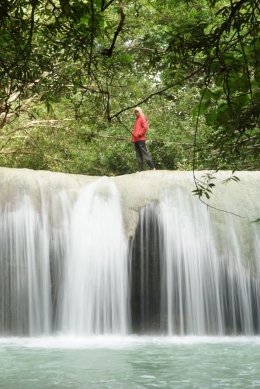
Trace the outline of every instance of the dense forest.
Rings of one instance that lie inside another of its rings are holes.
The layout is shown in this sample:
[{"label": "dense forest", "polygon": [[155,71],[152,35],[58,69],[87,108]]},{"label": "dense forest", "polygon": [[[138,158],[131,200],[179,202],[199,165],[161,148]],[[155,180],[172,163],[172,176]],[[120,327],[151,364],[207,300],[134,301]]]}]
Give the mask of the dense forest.
[{"label": "dense forest", "polygon": [[248,0],[34,0],[2,0],[0,6],[0,166],[37,169],[94,175],[118,175],[136,172],[137,167],[131,137],[134,120],[134,106],[141,106],[149,121],[147,146],[157,169],[205,170],[212,171],[221,169],[240,170],[258,170],[260,166],[259,158],[260,136],[259,126],[260,100],[260,1]]}]

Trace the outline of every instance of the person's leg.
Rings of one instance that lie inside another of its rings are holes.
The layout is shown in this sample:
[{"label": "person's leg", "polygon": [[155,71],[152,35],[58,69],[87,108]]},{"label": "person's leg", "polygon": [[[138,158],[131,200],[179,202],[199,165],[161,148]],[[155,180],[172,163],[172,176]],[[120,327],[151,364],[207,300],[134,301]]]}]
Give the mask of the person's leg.
[{"label": "person's leg", "polygon": [[145,141],[139,141],[138,144],[139,142],[139,147],[141,151],[142,156],[145,158],[148,164],[151,169],[155,169],[155,166],[154,165],[151,157],[147,151]]},{"label": "person's leg", "polygon": [[138,170],[139,172],[143,170],[143,157],[142,152],[139,145],[139,142],[135,142],[134,144],[135,146],[136,156],[138,163]]}]

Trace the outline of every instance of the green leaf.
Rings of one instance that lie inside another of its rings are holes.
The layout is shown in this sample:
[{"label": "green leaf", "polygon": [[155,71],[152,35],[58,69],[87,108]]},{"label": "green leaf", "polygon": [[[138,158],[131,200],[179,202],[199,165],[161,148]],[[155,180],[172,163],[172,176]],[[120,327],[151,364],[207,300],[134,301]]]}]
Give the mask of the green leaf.
[{"label": "green leaf", "polygon": [[213,61],[209,66],[209,70],[210,74],[214,74],[219,66],[220,66],[219,61]]},{"label": "green leaf", "polygon": [[233,101],[233,103],[236,107],[237,108],[241,109],[242,108],[246,106],[247,106],[248,102],[250,98],[248,94],[242,94],[244,95],[240,95],[236,97]]},{"label": "green leaf", "polygon": [[211,125],[215,124],[217,118],[217,114],[216,112],[212,112],[206,115],[206,120],[207,124]]},{"label": "green leaf", "polygon": [[210,104],[210,100],[205,100],[207,101],[203,101],[195,106],[192,112],[192,114],[194,117],[199,116],[205,113],[208,108],[209,108]]},{"label": "green leaf", "polygon": [[228,109],[228,106],[226,100],[222,99],[220,99],[217,101],[218,107],[218,111],[224,111]]},{"label": "green leaf", "polygon": [[258,68],[257,70],[255,70],[254,77],[255,81],[259,84],[257,85],[260,85],[260,71]]},{"label": "green leaf", "polygon": [[240,179],[236,176],[232,176],[222,181],[222,184],[226,185],[226,184],[232,180],[236,182],[240,181]]},{"label": "green leaf", "polygon": [[260,91],[259,90],[254,93],[253,94],[253,99],[255,103],[259,104],[260,102]]},{"label": "green leaf", "polygon": [[245,76],[241,78],[236,81],[236,86],[237,90],[241,90],[240,91],[245,93],[248,92],[249,88],[249,81],[247,77]]},{"label": "green leaf", "polygon": [[260,222],[260,218],[258,218],[254,220],[249,223],[259,223]]},{"label": "green leaf", "polygon": [[216,97],[214,95],[213,92],[208,89],[207,89],[205,93],[203,95],[203,100],[211,100],[211,99]]},{"label": "green leaf", "polygon": [[226,124],[228,122],[229,114],[226,108],[226,111],[221,111],[220,109],[217,113],[217,121],[221,124]]},{"label": "green leaf", "polygon": [[217,75],[214,77],[214,79],[216,86],[220,87],[221,86],[223,85],[224,79],[224,74],[222,73]]},{"label": "green leaf", "polygon": [[235,63],[237,62],[237,58],[233,55],[235,54],[226,54],[223,59],[226,65],[230,65],[234,66],[234,62]]},{"label": "green leaf", "polygon": [[118,55],[117,60],[118,58],[118,60],[122,65],[127,67],[131,69],[133,60],[133,57],[131,55],[127,54],[121,54],[123,55]]}]

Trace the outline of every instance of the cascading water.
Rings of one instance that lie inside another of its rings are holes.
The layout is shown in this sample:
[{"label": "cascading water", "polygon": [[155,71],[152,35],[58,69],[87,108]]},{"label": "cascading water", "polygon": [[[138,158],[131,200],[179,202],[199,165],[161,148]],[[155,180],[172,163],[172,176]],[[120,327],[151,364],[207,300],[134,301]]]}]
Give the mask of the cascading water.
[{"label": "cascading water", "polygon": [[[260,333],[259,231],[256,224],[243,223],[229,214],[212,213],[195,198],[191,196],[190,177],[185,181],[185,176],[174,176],[174,185],[167,184],[173,177],[160,176],[162,188],[148,201],[143,201],[146,186],[142,179],[145,175],[141,174],[123,178],[130,181],[132,192],[120,190],[120,182],[106,177],[94,179],[90,182],[77,181],[71,191],[66,181],[50,192],[43,178],[37,181],[38,190],[27,190],[27,182],[21,182],[22,191],[18,193],[13,201],[7,201],[8,195],[3,194],[0,228],[0,335],[50,335],[56,333],[84,336],[106,334],[154,333],[173,335],[219,335],[240,334],[251,335]],[[128,222],[123,208],[129,196],[132,201],[128,207],[135,212],[140,201],[139,222],[133,237],[128,240],[125,233],[125,228]],[[30,193],[37,193],[36,200]]]},{"label": "cascading water", "polygon": [[[140,214],[140,220],[136,235],[132,244],[133,248],[131,261],[135,270],[132,291],[132,309],[137,323],[136,328],[145,333],[153,331],[170,335],[218,335],[243,334],[247,335],[260,334],[260,283],[257,274],[259,266],[259,258],[254,258],[255,268],[247,266],[247,262],[242,254],[243,246],[233,224],[234,219],[228,213],[224,216],[225,220],[225,230],[213,222],[207,208],[195,199],[187,192],[180,187],[163,192],[158,203],[144,208]],[[259,253],[259,240],[256,238],[251,249],[253,255]],[[256,233],[255,227],[251,225],[251,237]],[[141,255],[135,255],[142,246]],[[135,301],[139,302],[137,309]],[[138,279],[136,272],[140,274]]]},{"label": "cascading water", "polygon": [[49,248],[48,229],[45,209],[43,202],[41,216],[36,212],[28,196],[23,195],[21,199],[20,204],[13,208],[10,204],[6,204],[0,223],[0,275],[1,279],[0,286],[0,323],[1,333],[8,334],[22,335],[26,334],[30,335],[51,334],[51,309],[50,286]]},{"label": "cascading water", "polygon": [[65,277],[61,315],[61,328],[79,335],[104,334],[126,334],[128,330],[128,276],[127,253],[127,242],[125,237],[119,195],[114,184],[104,178],[90,186],[82,189],[72,211],[69,239],[67,243],[65,262]]},{"label": "cascading water", "polygon": [[127,241],[125,236],[119,195],[115,185],[103,178],[94,183],[82,188],[76,201],[72,203],[63,191],[52,198],[52,209],[46,210],[43,193],[41,197],[41,209],[35,209],[28,196],[23,195],[18,204],[12,208],[8,203],[3,212],[0,225],[1,230],[0,277],[0,328],[2,334],[17,335],[47,335],[57,331],[80,335],[101,334],[125,334],[129,331]]},{"label": "cascading water", "polygon": [[[221,335],[242,333],[248,335],[259,333],[260,315],[259,297],[260,293],[260,283],[252,277],[250,270],[244,267],[239,250],[240,245],[231,223],[227,224],[230,235],[226,247],[222,248],[226,255],[218,253],[217,236],[206,207],[191,200],[183,190],[179,189],[173,192],[165,194],[159,204],[159,222],[161,227],[162,251],[161,255],[162,261],[162,318],[166,318],[162,324],[167,329],[169,334],[194,334],[198,335],[215,334]],[[223,231],[224,235],[229,232]]]}]

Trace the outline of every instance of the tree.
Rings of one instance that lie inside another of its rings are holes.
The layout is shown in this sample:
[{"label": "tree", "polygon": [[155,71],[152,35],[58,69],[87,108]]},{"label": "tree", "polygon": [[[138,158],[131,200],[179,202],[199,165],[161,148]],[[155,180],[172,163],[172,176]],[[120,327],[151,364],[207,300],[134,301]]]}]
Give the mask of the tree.
[{"label": "tree", "polygon": [[[18,154],[28,150],[28,138],[34,139],[30,144],[33,159],[35,168],[43,168],[82,172],[86,165],[84,154],[88,154],[98,174],[104,172],[103,167],[111,165],[111,174],[122,174],[126,172],[124,163],[118,170],[119,161],[129,160],[131,145],[124,146],[132,127],[132,108],[141,103],[151,119],[149,146],[155,155],[159,168],[203,169],[258,169],[259,131],[259,73],[258,2],[249,0],[189,1],[174,0],[170,2],[161,0],[129,1],[76,0],[72,2],[63,0],[5,1],[1,2],[1,34],[0,43],[1,55],[0,84],[1,88],[2,152],[6,165],[11,163],[4,153],[14,151]],[[46,163],[46,158],[51,161],[48,151],[53,147],[56,163]],[[107,144],[100,154],[97,139]],[[27,163],[29,159],[18,158],[17,167]],[[113,156],[115,141],[119,155]],[[52,137],[55,131],[56,136],[55,147]],[[133,165],[127,163],[130,172]],[[95,155],[102,156],[98,161]]]},{"label": "tree", "polygon": [[[2,165],[40,169],[63,170],[73,172],[86,172],[86,158],[83,152],[87,149],[88,158],[97,169],[97,174],[104,174],[104,166],[111,166],[110,174],[126,173],[125,166],[119,167],[119,161],[128,160],[132,145],[122,145],[130,135],[133,118],[127,112],[140,101],[150,101],[149,96],[159,94],[161,97],[165,88],[159,79],[158,70],[153,64],[153,57],[158,49],[145,42],[158,11],[148,2],[128,2],[123,9],[121,1],[99,2],[91,2],[77,1],[72,3],[46,1],[33,2],[3,2],[2,7],[3,15],[1,27],[3,33],[0,42],[3,54],[1,58],[2,101]],[[172,141],[167,142],[168,146],[164,150],[164,157],[160,156],[160,141],[156,143],[155,150],[158,157],[158,163],[161,168],[172,168],[174,164],[171,156],[167,156],[167,149],[171,151]],[[100,155],[97,139],[106,141],[107,157]],[[115,161],[112,135],[119,143],[117,149],[122,151]],[[128,24],[121,33],[126,14],[128,18]],[[134,169],[127,164],[128,172]],[[158,35],[159,26],[153,32]],[[92,167],[86,173],[93,174]]]}]

